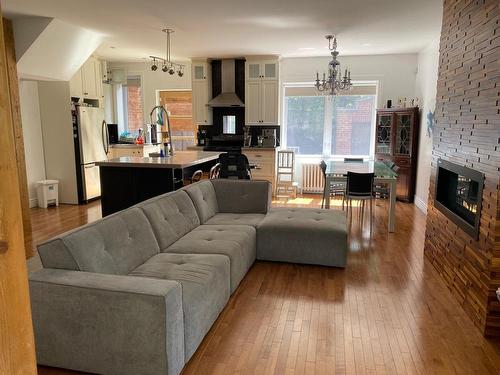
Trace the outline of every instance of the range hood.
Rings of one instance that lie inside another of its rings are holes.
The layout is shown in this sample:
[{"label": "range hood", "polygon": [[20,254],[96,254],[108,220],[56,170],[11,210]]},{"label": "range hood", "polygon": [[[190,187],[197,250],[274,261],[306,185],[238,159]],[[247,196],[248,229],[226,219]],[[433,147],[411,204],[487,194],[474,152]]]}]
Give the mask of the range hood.
[{"label": "range hood", "polygon": [[222,80],[221,85],[222,89],[220,94],[208,102],[209,107],[244,107],[244,104],[241,100],[237,95],[235,91],[235,59],[222,59],[221,62],[221,78]]}]

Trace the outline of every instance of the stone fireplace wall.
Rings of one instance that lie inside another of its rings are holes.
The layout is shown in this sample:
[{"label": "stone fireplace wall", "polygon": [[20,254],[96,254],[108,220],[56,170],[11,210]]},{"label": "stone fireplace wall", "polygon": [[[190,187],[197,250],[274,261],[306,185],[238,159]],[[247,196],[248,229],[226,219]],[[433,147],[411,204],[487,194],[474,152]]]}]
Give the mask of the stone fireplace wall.
[{"label": "stone fireplace wall", "polygon": [[[429,200],[425,247],[425,254],[441,275],[450,290],[476,325],[487,335],[500,335],[500,304],[496,298],[495,291],[500,285],[500,202],[499,198],[500,168],[500,2],[496,0],[444,0],[443,20],[440,44],[440,54],[436,101],[436,122],[433,133],[432,170],[429,191]],[[485,173],[479,240],[473,239],[454,224],[434,207],[434,197],[437,158],[441,158]]]}]

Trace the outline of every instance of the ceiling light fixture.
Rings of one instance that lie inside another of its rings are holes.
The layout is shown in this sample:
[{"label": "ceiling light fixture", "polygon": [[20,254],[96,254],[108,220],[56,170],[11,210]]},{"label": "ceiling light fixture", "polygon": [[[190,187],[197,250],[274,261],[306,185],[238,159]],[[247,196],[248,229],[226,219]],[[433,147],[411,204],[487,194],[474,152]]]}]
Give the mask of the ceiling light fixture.
[{"label": "ceiling light fixture", "polygon": [[328,65],[328,78],[323,72],[323,79],[319,80],[319,74],[317,71],[316,75],[315,88],[321,93],[327,95],[337,95],[339,90],[349,90],[352,86],[350,75],[350,70],[346,69],[343,78],[342,75],[340,63],[337,58],[339,54],[337,50],[337,43],[336,38],[332,35],[326,35],[325,37],[329,43],[328,47],[331,53],[332,59]]},{"label": "ceiling light fixture", "polygon": [[166,28],[162,30],[167,35],[166,40],[166,49],[165,58],[154,56],[149,56],[152,62],[151,69],[152,71],[156,71],[158,68],[157,60],[161,65],[161,70],[166,73],[167,71],[171,76],[177,71],[178,76],[181,77],[184,75],[184,65],[175,63],[171,61],[171,35],[175,30]]}]

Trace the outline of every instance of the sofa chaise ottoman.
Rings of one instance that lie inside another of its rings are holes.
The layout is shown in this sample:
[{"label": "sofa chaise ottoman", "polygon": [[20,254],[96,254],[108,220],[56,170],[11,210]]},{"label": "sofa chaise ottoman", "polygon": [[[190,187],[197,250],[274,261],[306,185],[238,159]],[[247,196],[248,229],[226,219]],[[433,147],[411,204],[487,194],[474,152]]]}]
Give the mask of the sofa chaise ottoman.
[{"label": "sofa chaise ottoman", "polygon": [[265,181],[209,180],[190,185],[180,190],[156,197],[87,225],[58,236],[37,247],[44,268],[30,275],[30,289],[37,358],[39,364],[101,374],[179,374],[199,345],[256,259],[318,264],[345,267],[347,248],[345,217],[339,212],[308,209],[270,209],[271,185]]}]

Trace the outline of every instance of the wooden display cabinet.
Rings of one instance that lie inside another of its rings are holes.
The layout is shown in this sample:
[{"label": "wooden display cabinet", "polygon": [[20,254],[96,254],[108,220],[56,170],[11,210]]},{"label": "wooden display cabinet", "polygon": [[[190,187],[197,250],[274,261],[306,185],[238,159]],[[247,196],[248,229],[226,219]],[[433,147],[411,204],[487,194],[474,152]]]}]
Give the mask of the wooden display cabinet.
[{"label": "wooden display cabinet", "polygon": [[399,168],[398,173],[397,190],[397,199],[406,202],[412,203],[414,200],[418,154],[419,118],[419,107],[412,107],[410,108],[399,108],[383,109],[377,110],[376,129],[375,154],[376,160],[393,161]]}]

